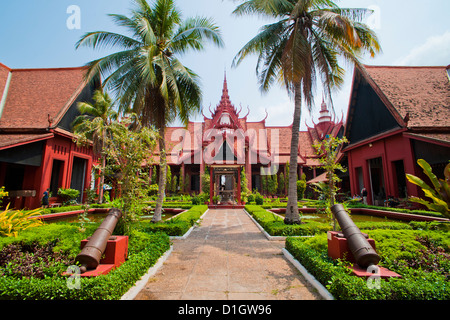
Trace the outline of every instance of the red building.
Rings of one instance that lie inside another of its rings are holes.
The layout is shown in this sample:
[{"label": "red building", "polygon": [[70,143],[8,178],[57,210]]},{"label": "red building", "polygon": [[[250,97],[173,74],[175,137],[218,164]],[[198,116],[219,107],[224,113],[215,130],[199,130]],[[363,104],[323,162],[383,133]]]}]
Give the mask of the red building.
[{"label": "red building", "polygon": [[96,160],[90,147],[77,147],[73,140],[73,135],[71,131],[71,124],[78,115],[77,102],[90,100],[97,85],[86,83],[84,79],[84,68],[38,69],[12,69],[0,63],[0,186],[5,186],[5,190],[9,192],[10,199],[5,199],[3,204],[11,203],[11,207],[22,208],[35,208],[40,206],[43,193],[48,187],[54,198],[50,200],[56,201],[58,188],[70,188],[80,190],[80,196],[78,200],[82,201],[84,196],[83,191],[91,186],[91,173],[93,165]]},{"label": "red building", "polygon": [[449,67],[407,67],[365,66],[364,69],[355,69],[345,131],[345,135],[349,140],[349,144],[344,150],[348,158],[351,192],[358,195],[364,186],[368,191],[368,203],[382,205],[387,196],[402,198],[409,196],[420,196],[420,189],[406,181],[405,172],[425,178],[421,168],[417,164],[417,159],[424,159],[432,165],[434,174],[443,177],[443,169],[450,159],[450,84]]},{"label": "red building", "polygon": [[[183,191],[196,194],[202,190],[200,174],[206,171],[210,173],[210,193],[211,197],[218,195],[228,203],[236,204],[240,202],[240,188],[241,170],[245,169],[249,190],[256,189],[262,193],[262,176],[268,174],[286,175],[286,166],[289,161],[292,132],[292,125],[272,127],[266,125],[266,118],[257,122],[248,121],[249,109],[243,114],[243,107],[236,108],[230,100],[227,81],[225,77],[220,101],[214,110],[209,107],[210,117],[203,114],[204,118],[203,122],[190,122],[187,128],[177,127],[167,128],[165,136],[168,160],[172,174],[187,181],[187,188]],[[301,132],[298,153],[298,175],[304,173],[309,181],[322,173],[318,158],[312,145],[330,135],[342,135],[344,130],[343,122],[334,120],[324,102],[318,123]],[[159,154],[155,153],[154,162],[159,164]],[[286,190],[280,190],[280,185],[277,194],[286,194]]]}]

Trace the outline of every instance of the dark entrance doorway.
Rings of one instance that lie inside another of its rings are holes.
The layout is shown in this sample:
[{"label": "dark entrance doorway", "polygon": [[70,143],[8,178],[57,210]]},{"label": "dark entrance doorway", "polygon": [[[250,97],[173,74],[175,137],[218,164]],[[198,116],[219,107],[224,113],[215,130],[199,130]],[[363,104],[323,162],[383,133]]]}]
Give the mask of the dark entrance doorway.
[{"label": "dark entrance doorway", "polygon": [[78,198],[77,197],[77,202],[81,203],[83,199],[83,192],[85,188],[85,180],[86,174],[87,160],[82,158],[74,157],[73,160],[71,183],[70,188],[72,189],[79,190],[80,194]]},{"label": "dark entrance doorway", "polygon": [[393,164],[395,170],[396,184],[397,188],[397,192],[396,196],[399,198],[407,198],[407,190],[406,177],[403,160],[397,160],[399,161],[394,161]]},{"label": "dark entrance doorway", "polygon": [[62,185],[63,170],[64,166],[64,161],[58,160],[53,160],[52,172],[51,177],[50,190],[51,196],[56,197],[58,190]]},{"label": "dark entrance doorway", "polygon": [[220,166],[211,169],[210,191],[212,191],[211,196],[210,194],[212,203],[216,205],[230,206],[241,205],[240,190],[241,192],[240,183],[240,166],[233,167],[235,166]]},{"label": "dark entrance doorway", "polygon": [[383,167],[382,162],[382,158],[380,157],[369,160],[369,168],[371,184],[372,197],[372,204],[378,206],[383,206],[386,198],[385,187]]}]

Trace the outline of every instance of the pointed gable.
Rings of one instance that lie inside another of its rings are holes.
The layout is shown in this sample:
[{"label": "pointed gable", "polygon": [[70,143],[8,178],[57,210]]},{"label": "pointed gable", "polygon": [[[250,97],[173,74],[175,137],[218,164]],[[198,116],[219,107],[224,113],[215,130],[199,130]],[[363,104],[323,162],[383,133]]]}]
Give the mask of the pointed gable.
[{"label": "pointed gable", "polygon": [[394,129],[401,128],[401,119],[397,112],[390,106],[388,101],[364,71],[355,67],[352,92],[350,98],[350,103],[347,120],[347,125],[345,135],[348,139],[351,145],[363,140]]},{"label": "pointed gable", "polygon": [[63,68],[59,69],[13,69],[11,80],[2,115],[0,119],[0,128],[11,129],[21,128],[32,129],[44,129],[49,127],[49,118],[54,125],[61,120],[65,113],[85,86],[84,75],[85,68]]}]

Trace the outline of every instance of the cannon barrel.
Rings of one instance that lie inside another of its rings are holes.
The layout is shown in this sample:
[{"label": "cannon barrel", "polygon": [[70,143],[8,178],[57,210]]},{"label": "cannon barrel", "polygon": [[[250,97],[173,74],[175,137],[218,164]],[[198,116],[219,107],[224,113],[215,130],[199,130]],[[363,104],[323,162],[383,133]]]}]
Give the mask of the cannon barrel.
[{"label": "cannon barrel", "polygon": [[347,241],[348,246],[354,257],[357,264],[365,269],[371,265],[377,265],[381,258],[375,251],[347,213],[342,204],[337,204],[333,206],[332,205],[331,210],[334,216],[337,220]]},{"label": "cannon barrel", "polygon": [[81,251],[77,256],[75,260],[81,265],[80,270],[82,274],[88,270],[96,269],[100,262],[102,256],[106,248],[108,239],[110,238],[122,214],[120,210],[113,208],[109,212],[108,214],[99,227],[93,234],[87,243]]}]

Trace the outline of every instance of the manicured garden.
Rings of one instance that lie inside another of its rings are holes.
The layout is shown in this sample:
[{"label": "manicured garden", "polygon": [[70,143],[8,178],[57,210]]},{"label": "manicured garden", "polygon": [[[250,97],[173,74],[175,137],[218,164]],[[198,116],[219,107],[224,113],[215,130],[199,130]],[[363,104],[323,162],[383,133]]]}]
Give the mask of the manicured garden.
[{"label": "manicured garden", "polygon": [[372,299],[381,300],[402,300],[433,299],[448,300],[450,296],[450,224],[446,222],[425,222],[413,221],[409,222],[379,221],[354,222],[362,231],[375,240],[377,253],[383,258],[378,265],[386,268],[401,275],[401,279],[391,278],[387,280],[381,280],[379,288],[368,285],[367,278],[359,278],[351,274],[348,261],[332,260],[328,255],[327,231],[333,229],[331,221],[325,222],[316,222],[313,214],[308,214],[300,225],[285,225],[281,217],[265,209],[261,206],[247,205],[244,209],[272,236],[291,236],[286,239],[286,249],[337,299],[351,300],[355,299],[362,300]]},{"label": "manicured garden", "polygon": [[375,240],[377,252],[382,258],[379,266],[384,267],[399,274],[402,278],[381,279],[378,288],[371,286],[366,278],[360,278],[351,274],[346,262],[329,258],[327,254],[327,234],[319,234],[310,238],[295,238],[291,237],[286,240],[286,249],[337,299],[348,300],[366,300],[370,299],[381,300],[450,300],[450,245],[448,227],[441,227],[448,230],[440,230],[441,226],[437,226],[432,223],[426,223],[406,224],[404,229],[395,230],[389,229],[362,230]]},{"label": "manicured garden", "polygon": [[[118,299],[129,290],[170,247],[170,236],[181,236],[194,225],[203,213],[207,210],[207,206],[192,206],[192,208],[167,221],[156,223],[151,223],[145,220],[138,220],[131,223],[128,233],[129,237],[128,258],[126,262],[106,275],[87,278],[80,278],[79,288],[75,290],[68,285],[72,278],[62,275],[69,267],[75,263],[74,259],[80,251],[80,241],[92,235],[100,223],[91,223],[82,221],[69,223],[64,222],[52,223],[45,223],[40,226],[22,231],[15,237],[0,237],[0,299],[64,299],[87,300],[113,300]],[[114,233],[122,233],[119,227]]]}]

